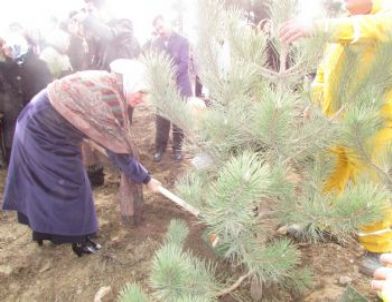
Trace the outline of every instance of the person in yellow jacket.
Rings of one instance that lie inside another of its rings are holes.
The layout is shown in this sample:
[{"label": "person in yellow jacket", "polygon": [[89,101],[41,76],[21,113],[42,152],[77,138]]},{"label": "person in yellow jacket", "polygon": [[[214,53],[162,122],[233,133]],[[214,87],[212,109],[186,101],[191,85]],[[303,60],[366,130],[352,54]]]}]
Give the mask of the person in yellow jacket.
[{"label": "person in yellow jacket", "polygon": [[[317,74],[312,86],[314,101],[320,105],[324,113],[328,116],[332,116],[338,112],[344,104],[341,104],[337,96],[342,77],[342,67],[347,59],[347,49],[353,50],[359,56],[352,69],[357,71],[355,81],[351,81],[349,86],[345,87],[347,93],[354,91],[369,72],[370,68],[375,60],[375,50],[384,43],[392,42],[392,0],[345,0],[346,8],[351,15],[344,17],[311,21],[307,23],[300,20],[292,20],[283,24],[280,30],[280,38],[282,42],[289,44],[299,39],[318,34],[328,34],[329,42],[321,64],[318,69]],[[392,207],[385,210],[383,221],[370,226],[364,226],[358,236],[361,243],[368,253],[362,263],[361,270],[367,274],[371,274],[378,265],[378,254],[392,252]],[[343,146],[339,146],[332,150],[336,155],[336,164],[335,169],[327,180],[324,189],[329,192],[336,191],[337,193],[343,191],[348,183],[355,180],[363,173],[373,173],[366,163],[361,162],[352,150]],[[380,113],[385,122],[385,127],[374,136],[371,142],[373,161],[377,159],[383,152],[387,152],[387,147],[392,141],[392,86],[385,92],[382,109]],[[392,66],[386,68],[386,72],[392,72]]]}]

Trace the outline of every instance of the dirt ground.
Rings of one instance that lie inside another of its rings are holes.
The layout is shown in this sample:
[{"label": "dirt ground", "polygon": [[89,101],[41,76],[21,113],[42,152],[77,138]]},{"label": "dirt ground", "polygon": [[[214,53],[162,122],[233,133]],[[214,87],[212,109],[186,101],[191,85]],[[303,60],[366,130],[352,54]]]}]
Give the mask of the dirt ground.
[{"label": "dirt ground", "polygon": [[[41,247],[31,241],[31,233],[28,228],[17,223],[14,213],[0,212],[0,301],[93,301],[96,293],[101,287],[110,286],[113,290],[106,296],[104,301],[115,301],[119,291],[127,282],[138,282],[148,289],[148,277],[153,255],[159,247],[170,220],[174,218],[181,218],[186,220],[191,230],[186,246],[198,256],[216,260],[213,253],[201,238],[202,226],[190,215],[184,212],[165,198],[145,192],[145,201],[144,220],[138,228],[125,227],[121,223],[119,208],[116,198],[116,194],[119,183],[118,173],[106,168],[105,185],[94,190],[98,218],[100,223],[100,229],[97,240],[104,247],[97,254],[77,258],[68,245],[55,246],[48,243]],[[311,267],[315,276],[313,287],[307,294],[295,301],[317,302],[338,301],[345,289],[344,283],[348,282],[371,301],[376,301],[375,295],[370,292],[369,279],[358,273],[358,263],[362,252],[356,244],[345,247],[332,243],[316,245],[304,245],[300,247],[303,252],[303,262]],[[161,163],[152,162],[154,130],[154,118],[147,107],[137,109],[134,119],[134,131],[141,154],[141,161],[162,183],[170,189],[179,175],[184,172],[189,164],[190,154],[186,154],[184,162],[179,163],[172,161],[170,148]],[[2,192],[7,170],[1,169],[0,174],[0,187]],[[245,293],[242,301],[251,301],[250,297],[246,297],[247,288],[240,290]],[[229,296],[221,301],[236,301]],[[347,280],[338,280],[342,277]]]}]

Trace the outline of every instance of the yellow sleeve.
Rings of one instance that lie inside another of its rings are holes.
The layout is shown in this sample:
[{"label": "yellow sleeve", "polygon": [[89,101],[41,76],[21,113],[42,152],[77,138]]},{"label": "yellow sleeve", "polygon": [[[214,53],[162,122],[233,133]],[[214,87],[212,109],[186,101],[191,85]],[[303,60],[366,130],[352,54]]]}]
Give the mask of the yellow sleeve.
[{"label": "yellow sleeve", "polygon": [[392,30],[392,12],[380,13],[376,15],[362,15],[331,19],[326,19],[316,22],[318,29],[330,35],[330,41],[334,43],[348,44],[355,43],[368,43],[374,41],[386,41],[391,40]]},{"label": "yellow sleeve", "polygon": [[324,95],[324,69],[322,65],[321,63],[317,70],[316,76],[311,85],[311,98],[312,102],[320,105],[322,102]]}]

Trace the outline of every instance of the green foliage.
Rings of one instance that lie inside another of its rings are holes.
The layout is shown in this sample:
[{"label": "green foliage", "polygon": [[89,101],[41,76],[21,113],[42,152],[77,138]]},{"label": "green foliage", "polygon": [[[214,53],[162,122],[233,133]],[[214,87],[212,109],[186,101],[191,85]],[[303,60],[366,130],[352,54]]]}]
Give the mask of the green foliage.
[{"label": "green foliage", "polygon": [[[195,120],[176,91],[171,62],[163,55],[150,55],[145,58],[150,70],[151,98],[159,111],[185,130],[195,152],[200,152],[211,157],[211,164],[201,171],[191,171],[177,185],[180,196],[202,211],[200,219],[207,227],[207,234],[217,238],[217,254],[230,261],[234,268],[249,278],[257,278],[283,290],[300,292],[309,286],[311,275],[308,269],[301,267],[300,252],[293,243],[285,239],[277,239],[275,229],[282,224],[299,224],[306,227],[302,235],[311,241],[325,239],[325,234],[332,234],[343,240],[365,225],[376,221],[390,200],[392,185],[392,142],[388,150],[376,159],[372,146],[374,135],[386,125],[379,115],[386,87],[391,87],[392,78],[384,66],[392,66],[392,45],[387,44],[375,50],[377,60],[373,66],[368,66],[368,76],[357,79],[362,70],[353,68],[361,58],[350,47],[345,50],[345,59],[341,67],[341,77],[330,84],[338,88],[331,97],[338,99],[334,116],[327,117],[310,99],[303,79],[316,68],[321,46],[327,39],[321,36],[293,46],[287,51],[289,62],[278,71],[267,69],[269,54],[267,50],[270,46],[285,60],[285,50],[277,39],[279,25],[297,13],[297,0],[271,1],[269,6],[272,22],[272,31],[268,35],[256,29],[241,10],[233,8],[226,9],[223,0],[200,0],[198,11],[199,19],[199,45],[195,47],[201,80],[208,89],[211,106]],[[161,301],[216,301],[219,285],[210,264],[200,261],[181,248],[187,234],[186,226],[179,222],[171,222],[165,244],[154,259],[151,281],[155,297]],[[325,192],[325,183],[337,163],[329,149],[342,145],[354,153],[368,170],[366,182],[358,178],[340,195]],[[251,6],[257,2],[249,1]]]},{"label": "green foliage", "polygon": [[293,200],[295,192],[295,185],[288,180],[287,175],[289,172],[283,163],[277,162],[275,166],[271,168],[270,181],[271,179],[270,185],[268,189],[268,196],[278,200]]},{"label": "green foliage", "polygon": [[327,194],[309,189],[313,193],[312,198],[308,198],[310,194],[299,198],[296,202],[285,202],[280,205],[280,214],[284,221],[289,224],[299,222],[307,227],[303,232],[303,237],[315,240],[316,238],[324,239],[325,234],[319,230],[327,230],[339,237],[342,241],[351,235],[362,226],[371,224],[382,218],[381,212],[388,205],[390,194],[386,189],[381,186],[374,183],[360,182],[358,184],[349,186],[345,191],[338,196],[334,194]]},{"label": "green foliage", "polygon": [[254,154],[245,153],[231,160],[221,169],[215,182],[212,186],[213,188],[208,200],[208,206],[203,214],[203,219],[216,233],[221,235],[225,238],[239,238],[245,232],[250,232],[254,223],[255,214],[254,209],[256,207],[258,200],[264,196],[266,191],[269,186],[269,168],[263,165]]},{"label": "green foliage", "polygon": [[192,171],[178,181],[176,185],[176,188],[180,196],[194,207],[202,210],[205,206],[206,196],[208,193],[208,188],[207,179],[204,172]]},{"label": "green foliage", "polygon": [[213,267],[199,260],[187,253],[182,251],[181,247],[174,244],[167,244],[158,251],[153,261],[151,277],[151,286],[155,291],[154,295],[161,301],[186,301],[183,299],[195,299],[191,301],[215,301],[218,288],[214,279],[214,272]]},{"label": "green foliage", "polygon": [[154,296],[161,301],[216,301],[216,295],[219,289],[219,285],[216,281],[214,277],[215,268],[209,263],[199,260],[188,252],[183,251],[182,245],[189,231],[184,221],[173,220],[170,224],[166,237],[166,243],[156,254],[153,261],[151,275],[150,279],[152,288],[154,289]]},{"label": "green foliage", "polygon": [[187,111],[186,103],[184,101],[177,90],[174,75],[174,67],[173,63],[166,54],[152,51],[140,59],[147,67],[150,72],[148,74],[148,81],[150,89],[149,97],[151,102],[156,108],[160,115],[168,117],[177,125],[189,133],[193,127],[192,119]]},{"label": "green foliage", "polygon": [[187,227],[185,222],[181,220],[171,220],[168,229],[166,236],[166,242],[170,244],[174,244],[179,246],[181,247],[189,233],[189,229]]},{"label": "green foliage", "polygon": [[300,262],[300,257],[299,252],[295,246],[293,246],[289,240],[283,239],[281,240],[274,241],[265,246],[261,246],[255,242],[249,241],[242,256],[244,264],[262,280],[266,281],[279,282],[290,276],[293,271],[295,271],[296,267]]},{"label": "green foliage", "polygon": [[342,138],[344,145],[350,148],[366,162],[368,161],[371,156],[371,138],[383,127],[383,121],[379,114],[379,110],[371,106],[364,106],[362,107],[356,106],[352,109],[347,111],[342,129]]},{"label": "green foliage", "polygon": [[332,216],[336,216],[335,221],[329,221],[328,224],[334,233],[343,232],[350,233],[362,226],[370,224],[380,220],[382,217],[382,210],[389,206],[390,192],[381,186],[371,182],[364,181],[348,187],[340,196],[334,198],[336,204],[332,208],[333,212]]},{"label": "green foliage", "polygon": [[121,291],[118,298],[118,302],[149,302],[150,300],[147,296],[142,290],[139,285],[135,284],[127,284]]},{"label": "green foliage", "polygon": [[294,130],[292,126],[294,125],[294,118],[297,118],[292,114],[294,109],[295,101],[292,95],[284,95],[280,97],[270,90],[266,95],[262,102],[257,103],[254,107],[253,118],[254,123],[251,128],[261,143],[267,147],[276,158],[278,158],[286,155],[288,151],[286,149],[287,143]]},{"label": "green foliage", "polygon": [[310,288],[312,284],[313,275],[309,268],[305,267],[306,268],[296,268],[289,277],[286,278],[284,282],[281,282],[282,286],[283,286],[288,290],[289,290],[295,294],[300,294],[304,292],[305,290]]}]

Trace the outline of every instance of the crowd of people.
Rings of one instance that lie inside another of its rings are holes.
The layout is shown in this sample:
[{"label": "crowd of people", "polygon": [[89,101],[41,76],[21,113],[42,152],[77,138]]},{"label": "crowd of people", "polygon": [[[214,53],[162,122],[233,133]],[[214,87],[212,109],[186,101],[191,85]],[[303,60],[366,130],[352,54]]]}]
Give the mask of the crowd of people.
[{"label": "crowd of people", "polygon": [[[160,185],[136,159],[134,146],[128,136],[134,106],[141,102],[148,91],[145,79],[144,67],[136,59],[143,50],[133,33],[133,25],[130,19],[104,18],[102,11],[104,0],[85,0],[85,8],[70,12],[68,19],[61,22],[55,22],[53,30],[41,41],[28,34],[21,25],[15,23],[10,26],[9,32],[1,37],[0,88],[0,98],[2,118],[2,136],[3,156],[8,172],[3,201],[3,210],[16,210],[19,222],[30,226],[33,232],[33,239],[41,245],[45,239],[55,243],[71,243],[74,252],[79,255],[96,252],[99,247],[92,239],[97,230],[96,217],[91,188],[104,184],[104,172],[96,148],[85,142],[86,138],[93,141],[104,149],[109,159],[134,183],[143,183],[155,193]],[[183,96],[187,97],[193,95],[189,75],[189,43],[187,39],[174,31],[164,16],[159,15],[152,22],[151,26],[155,36],[144,48],[166,52],[176,65],[178,86]],[[153,160],[160,161],[167,144],[171,123],[157,114],[156,152]],[[182,160],[181,148],[183,137],[182,130],[172,124],[174,137],[173,156],[176,161]]]},{"label": "crowd of people", "polygon": [[[144,68],[136,59],[143,51],[134,35],[132,21],[127,19],[103,19],[101,12],[105,0],[85,0],[85,8],[71,12],[68,19],[58,25],[43,43],[32,38],[17,24],[13,24],[8,33],[0,39],[3,59],[0,63],[0,100],[2,147],[4,161],[9,165],[2,209],[18,211],[18,222],[26,224],[33,230],[33,239],[41,245],[44,239],[57,243],[71,243],[75,254],[94,253],[101,247],[90,239],[97,231],[96,217],[90,184],[94,186],[104,184],[103,166],[93,148],[85,144],[81,147],[85,138],[89,138],[105,149],[111,161],[133,182],[146,184],[153,192],[157,192],[161,183],[150,176],[146,168],[133,156],[132,143],[127,135],[132,121],[133,108],[143,99],[148,90],[144,75]],[[362,59],[356,63],[370,66],[374,60],[373,53],[377,46],[391,42],[392,16],[391,0],[345,0],[349,16],[338,18],[317,20],[307,23],[291,20],[281,25],[280,38],[283,43],[290,44],[300,39],[319,34],[328,34],[330,42],[313,84],[314,100],[328,117],[334,115],[340,108],[334,93],[340,74],[340,67],[345,59],[345,49],[353,46]],[[159,15],[151,22],[155,36],[146,47],[167,53],[175,65],[177,86],[180,94],[186,99],[194,94],[189,75],[190,53],[188,40],[174,30],[164,16]],[[368,253],[363,267],[372,273],[380,264],[378,255],[392,252],[392,211],[387,207],[383,220],[373,225],[363,227],[360,241]],[[337,159],[336,169],[326,182],[325,191],[339,193],[362,173],[358,158],[344,146],[338,146],[333,151]],[[157,114],[154,161],[161,161],[167,148],[169,133],[172,126],[174,160],[182,161],[183,130]],[[385,102],[381,114],[386,122],[375,140],[374,154],[380,154],[391,142],[392,99],[391,88],[385,92]],[[375,276],[374,288],[379,289],[385,285],[379,280],[390,279],[390,275],[377,270]],[[383,256],[382,261],[388,262],[391,256]],[[363,74],[369,71],[363,67]]]}]

